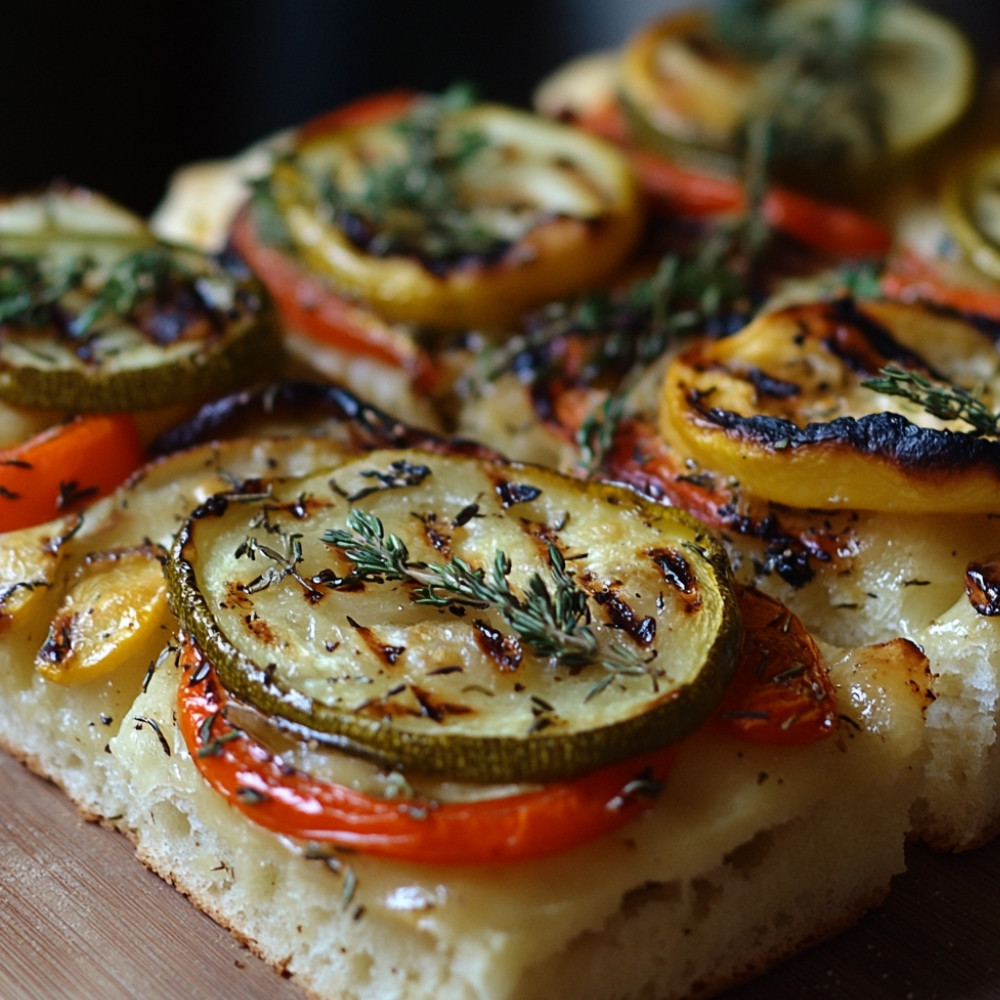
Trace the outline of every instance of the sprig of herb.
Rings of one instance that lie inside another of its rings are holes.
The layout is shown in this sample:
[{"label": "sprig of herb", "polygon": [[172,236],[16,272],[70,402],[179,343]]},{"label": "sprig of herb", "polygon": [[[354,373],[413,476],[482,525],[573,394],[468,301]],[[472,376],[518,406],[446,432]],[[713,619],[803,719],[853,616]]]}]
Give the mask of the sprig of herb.
[{"label": "sprig of herb", "polygon": [[[62,263],[53,264],[41,256],[9,256],[0,258],[0,321],[30,327],[44,327],[54,323],[72,337],[81,339],[91,333],[98,322],[107,316],[126,317],[146,298],[163,294],[173,282],[190,280],[191,276],[167,247],[157,245],[139,249],[123,255],[106,274],[100,276],[98,262],[85,255],[74,256]],[[76,291],[90,295],[90,301],[73,315],[71,302],[65,299]]]},{"label": "sprig of herb", "polygon": [[474,128],[448,128],[449,115],[472,105],[475,93],[467,86],[457,85],[438,96],[428,96],[416,102],[412,110],[390,126],[401,141],[397,153],[365,167],[359,187],[347,190],[339,186],[333,176],[320,180],[320,195],[340,227],[376,256],[412,252],[432,261],[452,260],[467,255],[488,255],[502,250],[508,240],[469,213],[462,200],[460,180],[461,170],[491,144],[486,134]]},{"label": "sprig of herb", "polygon": [[348,515],[347,529],[331,529],[324,534],[322,541],[341,550],[354,565],[348,576],[323,582],[330,587],[354,586],[364,582],[406,581],[417,584],[410,598],[416,603],[444,607],[459,603],[483,608],[490,607],[499,612],[522,641],[528,644],[540,655],[576,669],[599,663],[614,676],[650,674],[649,661],[637,652],[614,643],[607,650],[600,650],[595,634],[589,626],[590,616],[586,593],[578,588],[561,552],[550,542],[548,550],[551,585],[535,572],[520,597],[510,586],[511,559],[503,552],[497,552],[489,572],[456,556],[444,564],[412,560],[402,538],[386,530],[380,518],[354,507]]},{"label": "sprig of herb", "polygon": [[653,274],[637,280],[615,295],[600,290],[576,299],[552,303],[535,318],[524,334],[509,339],[502,347],[484,356],[474,377],[489,381],[512,369],[528,382],[544,377],[554,348],[567,337],[593,338],[594,346],[580,375],[585,382],[612,371],[621,373],[653,361],[684,335],[718,325],[728,326],[733,317],[743,317],[749,312],[748,273],[763,243],[754,224],[741,220],[740,224],[716,228],[694,254],[668,253],[662,258]]},{"label": "sprig of herb", "polygon": [[867,66],[884,0],[857,0],[833,5],[808,19],[782,16],[781,5],[773,0],[725,0],[716,11],[714,33],[729,50],[760,67],[760,82],[746,122],[745,141],[749,145],[754,129],[767,136],[768,158],[828,163],[843,159],[854,150],[876,152],[885,146],[884,101]]},{"label": "sprig of herb", "polygon": [[244,593],[254,594],[264,590],[288,577],[296,581],[308,595],[317,593],[312,584],[303,577],[297,568],[303,560],[302,535],[297,533],[288,534],[277,531],[278,536],[284,543],[284,552],[262,543],[255,536],[248,536],[239,545],[233,554],[235,558],[248,558],[252,561],[256,560],[258,554],[270,560],[272,564],[266,566],[262,573],[241,587]]},{"label": "sprig of herb", "polygon": [[907,399],[938,419],[949,421],[962,421],[970,426],[974,435],[997,435],[1000,431],[1000,414],[992,412],[978,397],[958,386],[938,384],[919,372],[888,366],[881,369],[880,377],[862,381],[862,386],[877,392]]}]

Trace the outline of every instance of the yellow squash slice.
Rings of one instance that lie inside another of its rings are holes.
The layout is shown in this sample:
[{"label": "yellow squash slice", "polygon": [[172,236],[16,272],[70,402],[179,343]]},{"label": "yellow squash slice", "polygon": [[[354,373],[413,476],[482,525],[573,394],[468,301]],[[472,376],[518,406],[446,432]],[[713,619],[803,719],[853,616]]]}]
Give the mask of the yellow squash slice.
[{"label": "yellow squash slice", "polygon": [[[442,114],[429,140],[450,168],[430,171],[428,183],[440,181],[440,194],[411,203],[384,190],[408,163],[412,129],[406,118],[317,134],[301,143],[294,155],[279,161],[269,183],[294,252],[338,294],[368,306],[384,319],[442,329],[505,328],[525,310],[585,289],[613,275],[640,235],[642,216],[635,181],[623,155],[601,139],[525,112],[495,105],[475,105]],[[372,212],[361,219],[354,212],[357,204]]]},{"label": "yellow squash slice", "polygon": [[772,501],[804,508],[854,508],[906,512],[995,512],[1000,478],[1000,446],[995,427],[982,430],[965,418],[975,410],[989,422],[1000,392],[994,341],[988,333],[970,321],[922,305],[885,302],[859,304],[848,300],[792,307],[760,317],[733,337],[697,344],[670,363],[661,398],[660,425],[663,437],[706,468],[733,476],[747,492]]}]

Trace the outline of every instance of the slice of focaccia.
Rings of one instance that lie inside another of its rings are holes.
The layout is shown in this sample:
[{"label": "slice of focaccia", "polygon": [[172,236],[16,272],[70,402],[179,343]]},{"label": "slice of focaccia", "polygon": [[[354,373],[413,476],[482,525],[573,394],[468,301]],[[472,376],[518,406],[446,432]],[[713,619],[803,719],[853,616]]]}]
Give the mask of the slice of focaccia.
[{"label": "slice of focaccia", "polygon": [[660,431],[680,456],[697,504],[728,493],[731,504],[723,516],[740,577],[758,582],[793,608],[816,635],[843,647],[906,636],[921,646],[929,656],[936,700],[927,713],[928,766],[914,817],[916,833],[934,845],[955,849],[982,843],[1000,825],[1000,754],[996,734],[1000,711],[1000,634],[997,623],[995,555],[1000,549],[995,497],[1000,458],[995,432],[972,426],[964,402],[986,415],[993,404],[996,350],[989,324],[934,306],[893,302],[840,300],[793,306],[762,316],[728,340],[693,345],[668,366],[660,408]]},{"label": "slice of focaccia", "polygon": [[[585,844],[539,857],[496,864],[421,864],[326,848],[272,833],[250,820],[205,782],[176,723],[181,675],[172,638],[173,624],[155,573],[150,572],[188,511],[216,491],[272,474],[297,474],[341,461],[342,448],[320,440],[208,444],[162,461],[117,494],[89,508],[79,519],[5,535],[0,737],[7,748],[62,785],[85,813],[115,826],[135,842],[139,857],[275,965],[286,970],[318,997],[406,997],[681,996],[716,991],[841,928],[882,897],[902,862],[902,842],[921,764],[924,663],[909,646],[860,649],[830,664],[842,721],[835,735],[807,746],[768,746],[704,729],[681,743],[659,795],[634,820]],[[112,591],[127,591],[135,616],[116,620]]]}]

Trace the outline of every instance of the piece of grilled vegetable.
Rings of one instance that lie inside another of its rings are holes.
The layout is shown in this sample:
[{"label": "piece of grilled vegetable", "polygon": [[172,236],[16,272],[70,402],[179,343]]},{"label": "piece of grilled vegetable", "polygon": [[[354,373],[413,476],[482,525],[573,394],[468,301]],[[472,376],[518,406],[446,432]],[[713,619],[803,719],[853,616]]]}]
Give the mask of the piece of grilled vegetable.
[{"label": "piece of grilled vegetable", "polygon": [[276,241],[347,302],[368,308],[383,321],[450,330],[473,328],[503,329],[525,310],[586,288],[611,276],[640,236],[642,214],[632,173],[623,155],[601,139],[528,113],[496,105],[451,105],[444,98],[414,97],[408,105],[374,121],[308,130],[289,154],[278,159],[270,178],[258,185],[253,205],[258,238]]},{"label": "piece of grilled vegetable", "polygon": [[275,483],[265,496],[220,496],[202,505],[179,533],[168,570],[175,613],[210,658],[228,690],[298,732],[392,767],[481,782],[534,781],[573,775],[680,739],[697,728],[717,703],[734,667],[742,631],[724,555],[699,522],[618,487],[583,483],[546,470],[479,459],[405,450],[377,452],[297,481]]},{"label": "piece of grilled vegetable", "polygon": [[271,307],[260,283],[236,259],[211,257],[156,241],[142,220],[107,199],[84,189],[56,187],[37,194],[15,196],[0,203],[0,399],[13,405],[76,412],[149,410],[201,401],[220,391],[250,381],[279,358],[280,345]]},{"label": "piece of grilled vegetable", "polygon": [[974,57],[966,38],[947,21],[915,5],[906,3],[874,5],[856,0],[788,0],[770,3],[725,2],[714,15],[706,10],[687,10],[667,15],[638,32],[623,49],[619,85],[621,101],[636,142],[665,153],[713,158],[740,157],[753,123],[766,125],[770,154],[779,170],[810,187],[835,187],[847,177],[872,179],[878,172],[921,149],[955,123],[969,106],[974,88]]},{"label": "piece of grilled vegetable", "polygon": [[670,364],[664,383],[660,416],[661,434],[681,451],[709,469],[735,477],[745,490],[762,498],[802,508],[855,508],[920,513],[994,511],[1000,478],[1000,446],[994,409],[997,396],[996,347],[989,330],[969,319],[927,305],[843,300],[791,307],[760,317],[731,338],[699,342]]}]

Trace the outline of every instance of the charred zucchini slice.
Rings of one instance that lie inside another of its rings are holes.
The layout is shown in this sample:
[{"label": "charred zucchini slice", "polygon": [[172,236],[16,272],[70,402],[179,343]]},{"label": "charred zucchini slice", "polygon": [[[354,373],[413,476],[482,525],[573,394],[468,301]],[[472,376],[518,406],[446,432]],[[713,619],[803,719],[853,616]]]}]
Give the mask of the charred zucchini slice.
[{"label": "charred zucchini slice", "polygon": [[15,197],[0,203],[0,399],[17,406],[81,412],[139,410],[196,402],[251,380],[279,357],[278,331],[270,305],[260,285],[238,261],[209,256],[156,241],[142,220],[105,198],[83,189],[53,188],[42,193]]},{"label": "charred zucchini slice", "polygon": [[711,713],[731,675],[742,632],[724,554],[702,525],[682,512],[653,503],[619,486],[585,483],[539,468],[409,450],[378,451],[304,478],[275,482],[266,497],[217,497],[200,506],[179,533],[168,568],[172,605],[182,625],[206,651],[228,690],[299,733],[392,767],[471,782],[539,781],[569,776],[685,737]]}]

